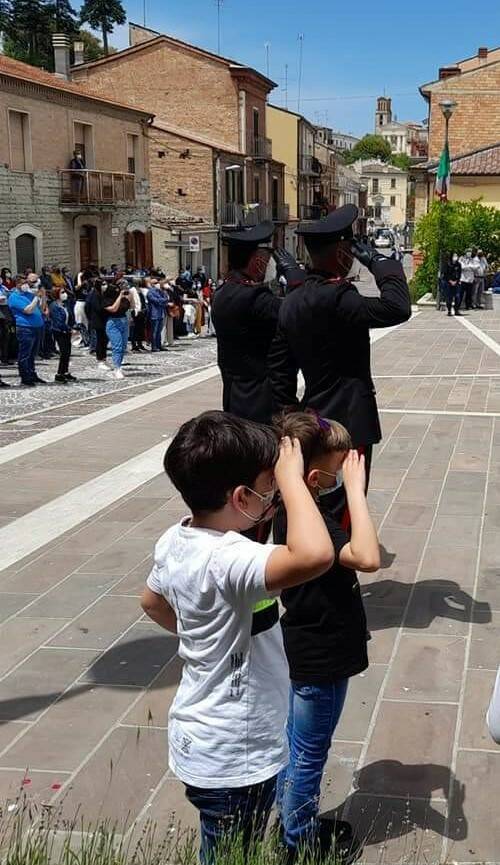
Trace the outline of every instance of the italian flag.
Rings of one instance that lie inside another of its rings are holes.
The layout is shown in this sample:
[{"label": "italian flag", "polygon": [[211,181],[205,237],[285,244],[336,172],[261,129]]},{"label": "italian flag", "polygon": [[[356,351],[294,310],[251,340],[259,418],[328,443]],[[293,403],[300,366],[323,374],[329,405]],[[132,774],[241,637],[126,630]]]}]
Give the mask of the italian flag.
[{"label": "italian flag", "polygon": [[436,184],[436,195],[443,201],[447,201],[450,182],[451,169],[449,149],[448,144],[446,144],[441,154],[437,171]]}]

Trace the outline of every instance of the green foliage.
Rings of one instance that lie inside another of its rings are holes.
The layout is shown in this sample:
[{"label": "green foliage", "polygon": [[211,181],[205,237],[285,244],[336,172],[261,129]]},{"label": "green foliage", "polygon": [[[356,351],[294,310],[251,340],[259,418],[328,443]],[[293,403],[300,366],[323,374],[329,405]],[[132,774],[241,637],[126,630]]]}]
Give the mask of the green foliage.
[{"label": "green foliage", "polygon": [[85,0],[80,11],[80,18],[82,23],[88,23],[93,29],[100,30],[102,35],[104,53],[108,54],[109,50],[108,41],[108,34],[112,32],[115,25],[120,25],[126,23],[126,15],[125,10],[120,0]]},{"label": "green foliage", "polygon": [[353,149],[345,154],[346,162],[351,163],[361,159],[365,160],[369,159],[380,160],[387,163],[391,158],[391,147],[387,140],[381,136],[373,134],[367,134],[357,143]]},{"label": "green foliage", "polygon": [[423,263],[416,272],[411,286],[415,300],[427,292],[436,290],[439,268],[440,250],[447,256],[456,251],[460,256],[469,247],[480,247],[486,255],[496,262],[500,261],[500,211],[482,204],[479,200],[468,202],[434,202],[427,213],[417,223],[413,244],[425,255]]},{"label": "green foliage", "polygon": [[[85,60],[91,61],[99,59],[104,56],[104,48],[101,40],[89,31],[81,28],[77,38],[84,43],[84,56]],[[108,53],[115,53],[116,49],[108,45]]]},{"label": "green foliage", "polygon": [[410,170],[411,164],[411,158],[406,154],[400,153],[402,154],[393,154],[391,157],[390,162],[395,166],[406,172]]},{"label": "green foliage", "polygon": [[[12,0],[11,4],[4,4],[3,18],[4,50],[6,55],[53,72],[54,64],[52,41],[52,35],[57,32],[66,33],[72,38],[76,38],[78,33],[78,23],[75,13],[68,0],[23,0]],[[0,6],[0,19],[3,13]]]}]

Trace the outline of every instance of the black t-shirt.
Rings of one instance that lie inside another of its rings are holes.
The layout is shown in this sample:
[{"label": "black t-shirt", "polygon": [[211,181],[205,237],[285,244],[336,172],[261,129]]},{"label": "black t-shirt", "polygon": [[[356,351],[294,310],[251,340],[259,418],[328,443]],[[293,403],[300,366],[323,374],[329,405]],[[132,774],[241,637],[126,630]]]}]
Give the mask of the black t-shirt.
[{"label": "black t-shirt", "polygon": [[[117,318],[124,317],[130,308],[130,300],[126,297],[122,297],[118,310],[114,312],[106,311],[106,318]],[[104,308],[113,306],[119,294],[119,290],[115,287],[109,286],[103,295]]]},{"label": "black t-shirt", "polygon": [[[307,684],[330,684],[338,679],[355,676],[368,667],[367,642],[368,638],[366,616],[356,572],[339,564],[338,559],[339,552],[350,538],[326,509],[319,506],[336,552],[336,560],[332,568],[320,577],[307,583],[282,592],[281,599],[286,611],[281,620],[285,649],[289,665],[291,681]],[[286,513],[281,507],[274,520],[274,539],[277,544],[286,543]]]}]

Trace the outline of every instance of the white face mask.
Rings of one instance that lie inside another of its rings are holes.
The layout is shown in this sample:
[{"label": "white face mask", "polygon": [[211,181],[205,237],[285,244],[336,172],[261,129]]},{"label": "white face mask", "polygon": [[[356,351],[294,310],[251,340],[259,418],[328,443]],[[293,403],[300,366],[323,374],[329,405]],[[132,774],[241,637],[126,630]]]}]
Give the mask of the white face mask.
[{"label": "white face mask", "polygon": [[67,293],[63,292],[60,295],[60,299],[62,302],[66,301],[68,297]]},{"label": "white face mask", "polygon": [[269,284],[276,280],[277,274],[277,269],[276,262],[272,256],[271,257],[267,265],[264,279],[264,283]]},{"label": "white face mask", "polygon": [[343,484],[343,473],[341,469],[335,474],[322,470],[318,470],[319,473],[326,475],[331,478],[335,478],[335,484],[331,485],[327,487],[318,487],[317,490],[318,496],[321,497],[326,496],[334,492],[340,488]]},{"label": "white face mask", "polygon": [[459,255],[455,254],[452,256],[452,260],[454,263],[458,261],[458,256]]},{"label": "white face mask", "polygon": [[268,518],[269,513],[278,502],[279,496],[279,492],[274,488],[265,494],[261,494],[249,487],[245,488],[260,500],[263,505],[262,513],[257,517],[250,515],[245,510],[240,510],[240,513],[248,519],[255,525],[256,525],[264,521]]}]

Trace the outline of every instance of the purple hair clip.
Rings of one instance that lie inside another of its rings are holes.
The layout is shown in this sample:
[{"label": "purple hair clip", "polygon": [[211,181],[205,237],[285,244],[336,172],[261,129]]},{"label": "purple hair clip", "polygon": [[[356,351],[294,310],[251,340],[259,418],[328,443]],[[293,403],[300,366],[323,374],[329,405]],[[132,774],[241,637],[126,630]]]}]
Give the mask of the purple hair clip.
[{"label": "purple hair clip", "polygon": [[328,420],[320,416],[318,412],[314,409],[310,409],[314,414],[317,420],[318,424],[322,430],[327,431],[331,430],[331,426]]}]

